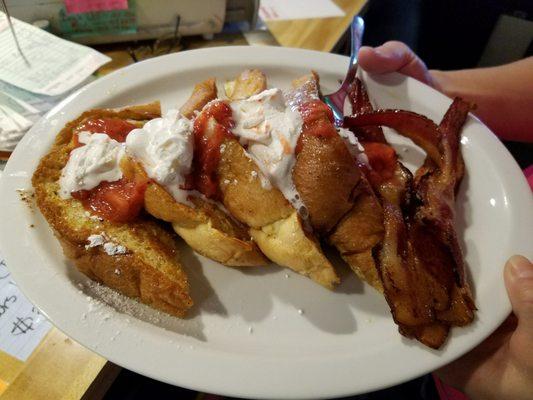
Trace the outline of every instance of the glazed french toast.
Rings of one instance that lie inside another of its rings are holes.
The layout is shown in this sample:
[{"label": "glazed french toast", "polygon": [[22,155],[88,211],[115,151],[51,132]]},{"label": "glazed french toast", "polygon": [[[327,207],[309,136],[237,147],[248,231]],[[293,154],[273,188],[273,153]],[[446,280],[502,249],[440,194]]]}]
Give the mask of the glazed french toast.
[{"label": "glazed french toast", "polygon": [[[350,144],[349,139],[343,139],[334,126],[331,111],[319,98],[319,78],[315,72],[296,79],[292,82],[292,89],[288,94],[289,102],[294,109],[301,113],[305,121],[300,138],[299,149],[293,171],[293,178],[297,189],[308,210],[310,222],[314,230],[339,251],[341,256],[360,278],[364,280],[381,292],[382,287],[372,253],[373,249],[380,243],[383,237],[383,222],[380,203],[357,165],[357,153],[362,151]],[[346,136],[352,132],[343,132]]]},{"label": "glazed french toast", "polygon": [[[217,169],[221,199],[225,206],[237,219],[250,227],[250,233],[264,254],[279,265],[288,267],[324,286],[331,289],[339,280],[333,267],[323,253],[318,240],[313,234],[305,229],[304,224],[298,212],[277,188],[270,184],[264,185],[264,173],[241,145],[237,139],[228,135],[222,142],[223,149]],[[226,85],[229,90],[227,94],[230,101],[248,99],[266,90],[266,77],[258,70],[247,71],[240,74],[234,82]],[[211,135],[220,123],[211,117],[205,125],[205,135]]]},{"label": "glazed french toast", "polygon": [[72,260],[78,269],[90,278],[118,291],[127,296],[135,298],[155,308],[181,318],[193,304],[189,291],[188,279],[179,261],[179,253],[175,237],[150,216],[141,215],[131,222],[111,222],[88,212],[77,198],[64,199],[60,197],[59,179],[74,147],[73,136],[75,131],[88,120],[106,118],[115,118],[129,121],[137,126],[160,115],[160,108],[158,102],[148,105],[125,108],[119,111],[107,110],[94,110],[83,113],[80,117],[66,125],[59,133],[49,153],[42,158],[32,178],[37,205],[50,225],[63,248],[65,255]]},{"label": "glazed french toast", "polygon": [[[175,200],[160,184],[152,180],[146,188],[144,205],[147,212],[157,218],[171,223],[175,231],[190,246],[197,252],[213,260],[228,266],[255,266],[266,265],[268,262],[250,236],[246,227],[220,208],[214,201],[208,201],[198,193],[189,195],[188,199],[191,204],[184,204]],[[192,119],[208,102],[217,98],[217,91],[214,79],[209,79],[196,85],[190,97],[180,109],[180,113],[186,118]]]}]

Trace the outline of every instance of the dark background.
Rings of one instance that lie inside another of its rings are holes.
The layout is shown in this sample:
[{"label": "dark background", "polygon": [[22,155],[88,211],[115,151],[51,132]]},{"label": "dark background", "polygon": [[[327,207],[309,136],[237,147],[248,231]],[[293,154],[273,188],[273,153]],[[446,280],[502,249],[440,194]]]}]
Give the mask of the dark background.
[{"label": "dark background", "polygon": [[[448,70],[454,69],[473,68],[477,66],[494,27],[501,15],[509,15],[532,21],[533,15],[533,0],[528,0],[370,0],[364,13],[366,27],[363,45],[376,46],[388,40],[399,40],[406,43],[425,61],[428,68]],[[532,43],[524,56],[533,55]]]}]

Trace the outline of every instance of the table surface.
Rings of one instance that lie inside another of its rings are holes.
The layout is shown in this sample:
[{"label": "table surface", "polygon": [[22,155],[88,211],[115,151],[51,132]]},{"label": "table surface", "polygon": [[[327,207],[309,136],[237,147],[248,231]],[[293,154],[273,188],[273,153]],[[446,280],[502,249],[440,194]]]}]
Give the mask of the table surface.
[{"label": "table surface", "polygon": [[[102,397],[120,371],[120,367],[113,364],[70,339],[56,328],[52,328],[25,363],[0,351],[0,399],[67,400],[84,398],[97,399]],[[346,30],[351,20],[366,4],[366,0],[333,0],[345,12],[345,16],[333,18],[293,20],[289,21],[271,21],[266,23],[269,31],[240,34],[220,34],[210,41],[205,41],[198,38],[184,38],[187,49],[233,45],[277,45],[310,49],[329,52],[334,48]],[[134,62],[125,46],[117,46],[104,52],[114,60],[100,69],[97,75],[103,75]]]}]

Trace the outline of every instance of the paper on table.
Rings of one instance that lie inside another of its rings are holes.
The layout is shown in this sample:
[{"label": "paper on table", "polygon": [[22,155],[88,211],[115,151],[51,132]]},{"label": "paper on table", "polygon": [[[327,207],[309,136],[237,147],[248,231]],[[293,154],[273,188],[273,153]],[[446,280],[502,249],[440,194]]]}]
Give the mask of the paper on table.
[{"label": "paper on table", "polygon": [[110,61],[110,58],[90,48],[67,41],[31,25],[13,18],[12,19],[22,51],[29,62],[29,67],[24,61],[17,50],[4,13],[0,13],[0,61],[0,79],[11,84],[32,92],[48,95],[59,95],[69,90],[84,80],[102,65]]},{"label": "paper on table", "polygon": [[0,255],[0,349],[18,359],[24,361],[28,358],[52,326],[40,312],[25,298],[11,278],[1,254]]},{"label": "paper on table", "polygon": [[67,96],[79,88],[93,80],[93,76],[91,76],[79,85],[63,94],[58,96],[49,96],[32,93],[2,81],[0,81],[0,151],[11,152],[32,125],[45,113]]},{"label": "paper on table", "polygon": [[65,7],[68,14],[81,13],[104,11],[115,10],[128,9],[128,0],[65,0]]},{"label": "paper on table", "polygon": [[260,0],[259,16],[262,20],[267,21],[300,19],[315,18],[339,17],[345,15],[343,11],[333,1],[329,0]]}]

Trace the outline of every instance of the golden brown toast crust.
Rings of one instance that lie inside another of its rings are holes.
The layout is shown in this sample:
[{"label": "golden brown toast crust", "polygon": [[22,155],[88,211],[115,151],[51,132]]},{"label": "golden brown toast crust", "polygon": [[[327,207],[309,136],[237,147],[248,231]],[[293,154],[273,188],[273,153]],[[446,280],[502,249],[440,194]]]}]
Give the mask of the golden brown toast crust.
[{"label": "golden brown toast crust", "polygon": [[383,239],[384,232],[382,207],[379,201],[369,186],[365,178],[362,178],[359,187],[360,192],[353,203],[353,207],[335,228],[333,232],[328,238],[329,243],[338,249],[342,257],[359,277],[381,292],[384,290],[382,284],[373,255],[373,250]]},{"label": "golden brown toast crust", "polygon": [[268,264],[268,262],[250,236],[246,227],[221,210],[218,206],[200,198],[191,196],[190,201],[194,204],[194,208],[177,202],[165,189],[156,183],[150,182],[145,193],[145,209],[152,215],[157,218],[171,223],[175,231],[179,235],[197,252],[204,256],[228,266],[242,267],[249,266],[260,266]]},{"label": "golden brown toast crust", "polygon": [[215,99],[217,94],[216,82],[215,78],[210,78],[200,83],[195,85],[194,89],[192,94],[186,102],[180,109],[180,113],[185,117],[189,119],[193,117],[196,112],[201,110],[208,102]]},{"label": "golden brown toast crust", "polygon": [[256,164],[246,153],[244,149],[236,139],[226,139],[223,143],[224,151],[221,155],[217,171],[224,204],[227,209],[239,220],[254,228],[259,228],[289,216],[294,210],[278,189],[267,189],[263,188],[259,177],[260,171]]},{"label": "golden brown toast crust", "polygon": [[[73,130],[88,118],[113,117],[142,121],[160,116],[160,108],[158,102],[151,105],[131,107],[117,111],[109,110],[93,110],[83,113],[80,117],[66,125],[57,136],[51,150],[41,160],[32,178],[32,183],[35,190],[37,204],[61,243],[66,256],[71,259],[79,270],[91,278],[108,286],[128,296],[133,297],[160,310],[176,316],[183,316],[193,303],[189,295],[189,284],[178,260],[178,248],[174,237],[150,217],[142,216],[130,223],[114,223],[91,219],[79,201],[73,199],[63,200],[58,195],[59,186],[58,179],[73,147],[71,139]],[[127,254],[110,256],[101,247],[85,248],[88,243],[88,236],[102,233],[114,243],[126,246]]]},{"label": "golden brown toast crust", "polygon": [[[224,205],[238,220],[248,225],[252,236],[265,255],[280,265],[288,267],[303,275],[308,276],[316,282],[331,289],[339,280],[331,264],[322,252],[319,242],[313,235],[305,230],[302,222],[296,211],[277,188],[266,189],[261,183],[260,170],[236,139],[226,138],[222,144],[223,148],[217,170],[219,185]],[[266,81],[264,74],[246,70],[235,81],[233,91],[227,97],[234,98],[235,87],[239,88],[239,98],[247,98],[265,89]],[[208,123],[206,129],[214,129],[214,124]]]},{"label": "golden brown toast crust", "polygon": [[[304,130],[300,139],[301,148],[293,172],[293,177],[296,187],[309,211],[311,224],[316,231],[326,237],[328,242],[339,250],[342,257],[359,277],[381,292],[383,288],[373,255],[373,249],[382,241],[384,229],[380,203],[372,191],[356,164],[341,136],[321,137],[306,135]],[[312,73],[293,80],[292,85],[295,91],[304,91],[298,98],[303,99],[312,94],[318,97],[319,89],[318,74]]]},{"label": "golden brown toast crust", "polygon": [[[337,134],[330,136],[318,136],[307,134],[305,125],[299,141],[300,148],[293,171],[293,179],[300,195],[309,212],[310,221],[313,228],[318,234],[323,235],[331,231],[344,215],[353,207],[354,193],[360,178],[360,173],[354,159],[341,137]],[[319,77],[314,71],[292,81],[293,91],[291,95],[296,103],[304,103],[318,98],[319,92]],[[333,125],[324,114],[320,122],[329,128],[334,129]]]},{"label": "golden brown toast crust", "polygon": [[331,231],[340,220],[353,206],[354,191],[360,179],[360,173],[344,142],[338,135],[330,137],[321,137],[303,134],[300,140],[302,145],[293,170],[293,179],[297,189],[309,213],[311,224],[316,232],[320,234],[325,234]]},{"label": "golden brown toast crust", "polygon": [[[184,239],[187,244],[200,254],[228,266],[241,267],[266,265],[268,262],[250,236],[246,227],[222,210],[215,204],[197,196],[189,196],[189,199],[195,206],[178,203],[161,185],[154,182],[150,182],[145,193],[145,210],[157,218],[171,223],[176,233]],[[217,91],[215,79],[211,78],[196,85],[191,95],[180,111],[185,117],[190,118],[210,101],[217,97]]]},{"label": "golden brown toast crust", "polygon": [[265,74],[261,71],[257,69],[250,69],[242,72],[235,80],[226,82],[224,86],[226,95],[231,100],[240,100],[245,99],[251,96],[251,93],[256,94],[264,91],[267,87]]}]

